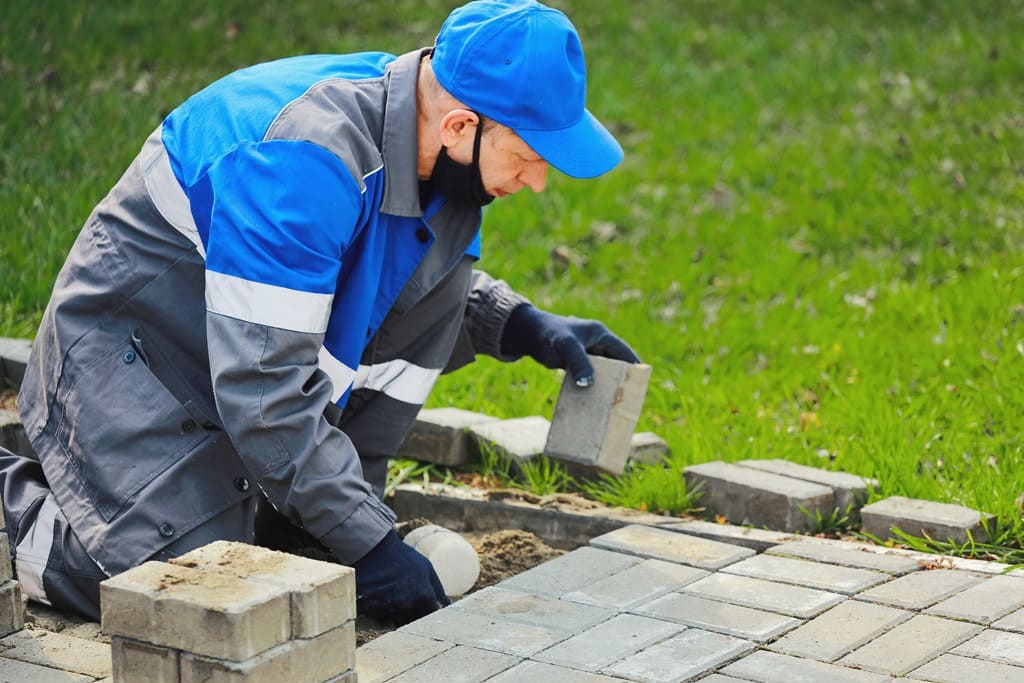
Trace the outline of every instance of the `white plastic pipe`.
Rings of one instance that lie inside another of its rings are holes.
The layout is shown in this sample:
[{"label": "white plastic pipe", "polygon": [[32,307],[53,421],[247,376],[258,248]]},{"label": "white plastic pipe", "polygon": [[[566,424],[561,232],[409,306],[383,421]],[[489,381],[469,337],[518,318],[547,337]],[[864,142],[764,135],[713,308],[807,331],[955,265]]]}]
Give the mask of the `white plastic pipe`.
[{"label": "white plastic pipe", "polygon": [[432,564],[447,595],[453,597],[462,595],[471,589],[479,577],[480,565],[478,556],[474,548],[458,533],[437,525],[424,525],[413,530],[405,536],[404,541],[426,557]]}]

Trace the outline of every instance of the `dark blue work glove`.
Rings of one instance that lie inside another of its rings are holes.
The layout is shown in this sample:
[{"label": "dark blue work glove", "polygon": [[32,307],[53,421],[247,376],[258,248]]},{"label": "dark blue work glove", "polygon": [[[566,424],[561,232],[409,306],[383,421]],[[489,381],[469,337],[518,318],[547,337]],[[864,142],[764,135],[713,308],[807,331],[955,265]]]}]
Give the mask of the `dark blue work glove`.
[{"label": "dark blue work glove", "polygon": [[517,358],[527,354],[546,367],[554,369],[565,369],[570,373],[577,386],[584,387],[590,386],[594,380],[594,370],[587,356],[588,353],[631,363],[639,363],[640,359],[626,343],[609,331],[600,321],[560,316],[543,311],[525,303],[514,310],[506,323],[501,340],[501,350],[504,355]]},{"label": "dark blue work glove", "polygon": [[357,612],[388,623],[403,625],[451,604],[435,571],[427,558],[403,542],[395,531],[391,530],[369,553],[355,563]]}]

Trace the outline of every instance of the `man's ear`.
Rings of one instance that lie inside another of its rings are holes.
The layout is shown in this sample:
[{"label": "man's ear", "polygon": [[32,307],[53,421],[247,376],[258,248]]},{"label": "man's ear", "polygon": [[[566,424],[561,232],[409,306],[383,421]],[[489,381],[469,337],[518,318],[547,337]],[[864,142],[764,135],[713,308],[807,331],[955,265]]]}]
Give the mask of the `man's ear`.
[{"label": "man's ear", "polygon": [[459,143],[467,133],[475,135],[475,126],[480,124],[480,118],[475,112],[462,108],[450,110],[442,119],[439,128],[439,136],[442,144],[446,147],[452,147]]}]

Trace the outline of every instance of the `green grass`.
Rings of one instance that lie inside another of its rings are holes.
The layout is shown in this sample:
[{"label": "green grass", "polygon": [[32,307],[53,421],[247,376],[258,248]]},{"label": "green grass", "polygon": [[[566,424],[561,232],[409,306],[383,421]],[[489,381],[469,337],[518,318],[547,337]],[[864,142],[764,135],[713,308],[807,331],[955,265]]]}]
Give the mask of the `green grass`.
[{"label": "green grass", "polygon": [[[1020,545],[1024,532],[1015,499],[1024,489],[1024,93],[1024,2],[798,1],[778,3],[579,0],[561,3],[581,30],[590,70],[588,106],[615,131],[627,151],[623,166],[601,179],[583,182],[552,174],[547,192],[499,201],[488,210],[483,266],[550,310],[601,319],[629,340],[655,371],[639,429],[660,433],[673,448],[671,466],[621,483],[621,502],[658,507],[654,494],[678,490],[679,470],[690,462],[770,456],[879,478],[875,498],[899,494],[967,505],[997,514],[1003,543]],[[451,3],[402,1],[372,5],[352,2],[99,3],[11,2],[0,17],[0,335],[31,337],[59,264],[91,207],[113,183],[160,118],[191,91],[239,66],[295,53],[379,49],[399,52],[430,42]],[[511,365],[486,359],[441,381],[430,405],[455,405],[500,416],[551,415],[560,378],[529,361]],[[567,268],[550,257],[562,245],[574,255]],[[669,509],[693,504],[683,490]]]}]

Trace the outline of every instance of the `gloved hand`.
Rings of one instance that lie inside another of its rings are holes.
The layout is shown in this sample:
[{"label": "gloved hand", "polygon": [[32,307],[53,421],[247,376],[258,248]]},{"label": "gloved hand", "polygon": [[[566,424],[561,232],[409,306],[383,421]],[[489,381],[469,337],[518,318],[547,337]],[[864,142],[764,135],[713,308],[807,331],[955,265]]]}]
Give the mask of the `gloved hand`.
[{"label": "gloved hand", "polygon": [[599,321],[560,316],[543,311],[525,303],[514,310],[506,323],[501,340],[501,350],[504,355],[517,358],[527,354],[546,367],[554,369],[567,369],[578,387],[589,387],[594,382],[594,370],[587,357],[588,353],[637,364],[641,361],[628,345],[612,333]]},{"label": "gloved hand", "polygon": [[403,542],[392,529],[369,553],[355,563],[357,612],[385,622],[402,625],[415,620],[451,603],[445,592],[439,579],[428,559]]}]

